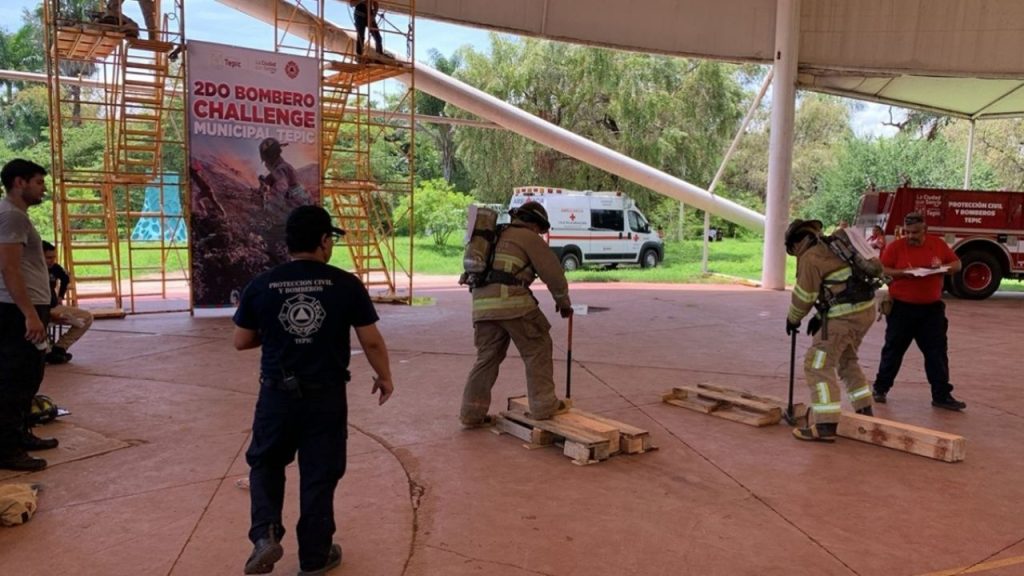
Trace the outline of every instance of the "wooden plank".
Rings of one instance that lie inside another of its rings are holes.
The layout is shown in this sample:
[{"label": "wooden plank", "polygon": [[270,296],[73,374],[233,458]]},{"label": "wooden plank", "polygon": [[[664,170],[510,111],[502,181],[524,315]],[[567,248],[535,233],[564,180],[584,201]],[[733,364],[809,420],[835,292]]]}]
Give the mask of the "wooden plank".
[{"label": "wooden plank", "polygon": [[[781,419],[783,413],[780,408],[757,402],[745,401],[741,403],[735,403],[728,400],[707,397],[703,395],[695,394],[693,389],[675,388],[670,392],[663,395],[663,402],[719,417],[757,427],[767,426],[778,423]],[[757,406],[767,408],[763,411],[757,410]],[[709,394],[718,394],[709,390]]]},{"label": "wooden plank", "polygon": [[[705,389],[723,392],[731,392],[746,398],[752,399],[778,407],[784,412],[788,407],[788,401],[782,399],[775,396],[756,394],[743,390],[735,390],[707,383],[698,383],[698,389]],[[794,404],[794,415],[802,415],[806,410],[806,404],[798,402]]]},{"label": "wooden plank", "polygon": [[568,413],[556,415],[552,420],[561,425],[567,423],[592,432],[599,434],[607,439],[612,453],[619,453],[620,439],[620,433],[618,428],[607,423],[591,418],[589,414],[581,412],[572,408]]},{"label": "wooden plank", "polygon": [[[611,425],[618,428],[620,435],[620,451],[627,454],[634,454],[656,449],[653,445],[648,431],[602,416],[590,413],[584,413],[589,419]],[[574,408],[570,413],[577,411]]]},{"label": "wooden plank", "polygon": [[527,442],[531,442],[533,428],[499,416],[496,416],[494,430],[498,433],[505,433]]},{"label": "wooden plank", "polygon": [[[507,409],[510,411],[525,414],[529,412],[529,406],[528,399],[524,396],[517,396],[507,398]],[[563,399],[562,401],[568,408],[572,408],[573,404],[571,399]]]},{"label": "wooden plank", "polygon": [[563,454],[572,459],[573,463],[579,465],[585,465],[594,463],[598,460],[592,457],[593,455],[589,447],[583,445],[569,440],[566,440],[563,446]]},{"label": "wooden plank", "polygon": [[604,443],[608,443],[608,438],[601,435],[569,423],[560,423],[553,420],[535,420],[515,412],[504,412],[500,415],[505,418],[513,420],[529,426],[550,432],[558,436],[586,445],[594,445]]},{"label": "wooden plank", "polygon": [[682,391],[704,398],[726,402],[734,405],[743,407],[756,412],[770,413],[774,410],[779,410],[778,406],[773,405],[759,400],[746,397],[741,393],[729,390],[723,392],[716,390],[685,386],[673,387],[673,392],[678,393]]},{"label": "wooden plank", "polygon": [[537,429],[512,420],[507,419],[500,416],[495,416],[495,426],[491,429],[494,433],[499,434],[506,433],[528,443],[523,446],[529,449],[534,449],[549,446],[555,442],[556,437],[549,432]]},{"label": "wooden plank", "polygon": [[961,436],[875,417],[843,412],[837,429],[840,436],[948,462],[958,462],[964,460],[966,453],[966,439]]}]

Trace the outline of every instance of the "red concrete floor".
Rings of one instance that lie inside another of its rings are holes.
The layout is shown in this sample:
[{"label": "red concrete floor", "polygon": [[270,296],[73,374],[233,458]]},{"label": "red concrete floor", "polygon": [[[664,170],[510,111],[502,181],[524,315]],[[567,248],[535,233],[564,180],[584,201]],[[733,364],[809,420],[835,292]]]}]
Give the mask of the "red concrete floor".
[{"label": "red concrete floor", "polygon": [[[370,393],[371,373],[363,356],[354,356],[349,469],[335,500],[344,565],[333,573],[364,576],[779,575],[838,575],[931,576],[966,573],[1000,576],[1024,574],[1024,450],[1024,404],[1017,367],[1024,349],[1024,297],[1004,293],[984,302],[949,301],[952,373],[957,395],[970,405],[962,415],[931,408],[920,354],[913,349],[880,416],[967,436],[967,461],[950,464],[843,439],[833,445],[800,444],[784,425],[758,429],[663,404],[659,396],[674,385],[710,382],[785,397],[789,344],[783,328],[789,294],[742,287],[610,284],[572,285],[574,302],[609,309],[575,318],[573,397],[578,407],[649,429],[659,450],[577,468],[555,449],[524,450],[520,441],[483,430],[461,431],[456,419],[462,386],[473,357],[468,295],[448,278],[418,291],[437,300],[432,306],[379,306],[382,330],[391,348],[397,394],[379,409]],[[48,470],[31,475],[0,474],[0,480],[42,483],[39,513],[25,526],[0,529],[0,575],[239,575],[247,554],[248,493],[234,484],[247,473],[244,456],[256,393],[257,353],[232,350],[229,319],[170,314],[101,321],[73,350],[73,363],[49,369],[43,390],[74,413],[39,431],[63,439]],[[513,355],[506,363],[494,392],[493,410],[525,389],[522,366]],[[295,573],[296,482],[288,484],[286,553],[275,574]],[[557,385],[564,383],[566,328],[542,287],[538,294],[554,325]],[[874,375],[884,327],[877,324],[860,350],[866,373]],[[808,398],[800,378],[797,399]]]}]

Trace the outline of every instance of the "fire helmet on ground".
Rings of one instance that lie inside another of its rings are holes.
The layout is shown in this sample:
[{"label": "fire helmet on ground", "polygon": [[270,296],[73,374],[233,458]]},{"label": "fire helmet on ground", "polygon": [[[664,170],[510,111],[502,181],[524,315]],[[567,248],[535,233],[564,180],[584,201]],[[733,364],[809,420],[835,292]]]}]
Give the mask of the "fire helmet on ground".
[{"label": "fire helmet on ground", "polygon": [[528,201],[519,207],[509,212],[511,216],[524,222],[537,224],[540,228],[541,233],[547,233],[550,229],[550,224],[546,210],[540,203],[533,201]]},{"label": "fire helmet on ground", "polygon": [[30,411],[30,417],[33,423],[38,424],[44,424],[52,421],[56,418],[58,414],[56,405],[51,398],[45,395],[36,395],[31,402]]}]

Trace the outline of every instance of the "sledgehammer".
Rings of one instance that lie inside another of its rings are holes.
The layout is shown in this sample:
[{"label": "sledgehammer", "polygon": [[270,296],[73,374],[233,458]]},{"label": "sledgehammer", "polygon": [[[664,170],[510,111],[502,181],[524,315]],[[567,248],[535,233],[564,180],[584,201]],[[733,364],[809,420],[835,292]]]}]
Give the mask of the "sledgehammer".
[{"label": "sledgehammer", "polygon": [[795,358],[797,338],[798,331],[794,331],[791,340],[791,345],[789,369],[789,385],[788,404],[785,412],[783,416],[787,423],[791,425],[796,425],[797,419],[794,410],[793,398],[794,392],[795,366]]},{"label": "sledgehammer", "polygon": [[572,346],[573,324],[574,313],[569,315],[568,320],[568,332],[567,355],[566,395],[566,399],[571,398],[571,383],[572,361]]}]

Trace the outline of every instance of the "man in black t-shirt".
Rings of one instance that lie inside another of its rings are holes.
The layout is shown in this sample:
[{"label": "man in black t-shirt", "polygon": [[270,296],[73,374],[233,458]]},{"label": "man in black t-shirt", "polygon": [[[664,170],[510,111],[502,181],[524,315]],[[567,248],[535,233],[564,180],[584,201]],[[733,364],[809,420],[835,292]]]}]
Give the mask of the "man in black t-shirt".
[{"label": "man in black t-shirt", "polygon": [[239,351],[262,346],[259,397],[255,412],[251,444],[245,456],[250,467],[251,525],[249,536],[255,547],[245,566],[245,574],[268,574],[283,554],[280,541],[285,532],[282,521],[286,466],[299,454],[300,492],[300,517],[297,528],[301,574],[323,574],[341,563],[341,546],[331,543],[335,529],[333,502],[335,489],[346,468],[347,404],[345,383],[349,380],[350,330],[353,326],[360,344],[376,375],[371,393],[379,393],[379,404],[386,402],[393,390],[387,348],[375,324],[378,318],[365,288],[354,275],[329,265],[335,238],[345,233],[332,225],[329,214],[320,206],[299,206],[287,217],[286,242],[292,260],[256,277],[244,290],[235,317],[234,345]]}]

